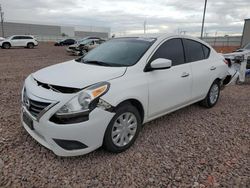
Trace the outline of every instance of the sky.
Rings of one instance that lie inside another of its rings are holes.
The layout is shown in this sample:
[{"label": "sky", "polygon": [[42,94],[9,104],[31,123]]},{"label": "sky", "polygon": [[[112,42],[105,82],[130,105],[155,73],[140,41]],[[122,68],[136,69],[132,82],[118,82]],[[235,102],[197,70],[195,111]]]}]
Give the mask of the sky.
[{"label": "sky", "polygon": [[[4,13],[5,21],[12,21],[55,24],[76,26],[76,25],[99,26],[111,27],[111,33],[118,35],[131,35],[142,34],[144,31],[144,23],[146,23],[146,33],[178,33],[184,31],[188,34],[193,35],[199,35],[200,31],[204,4],[205,0],[0,0]],[[208,0],[207,5],[207,11],[205,23],[205,35],[211,36],[228,35],[240,35],[243,29],[244,19],[250,18],[250,0]]]}]

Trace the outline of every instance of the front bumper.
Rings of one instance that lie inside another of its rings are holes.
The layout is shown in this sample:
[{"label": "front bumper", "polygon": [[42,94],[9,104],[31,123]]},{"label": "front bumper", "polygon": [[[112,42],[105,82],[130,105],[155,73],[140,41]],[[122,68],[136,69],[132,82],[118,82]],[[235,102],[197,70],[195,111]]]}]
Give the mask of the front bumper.
[{"label": "front bumper", "polygon": [[[108,112],[97,108],[91,112],[89,116],[89,120],[85,122],[74,124],[68,124],[64,125],[58,124],[53,123],[47,120],[40,120],[39,122],[33,119],[34,130],[31,130],[24,122],[21,115],[22,123],[27,132],[37,141],[42,145],[51,150],[58,156],[73,156],[82,155],[93,151],[101,146],[103,141],[105,131],[109,123],[113,116],[113,113]],[[55,141],[55,139],[68,140],[73,140],[82,143],[88,147],[83,149],[71,150],[67,150],[59,146]],[[22,114],[24,112],[28,113],[26,109],[22,107]]]},{"label": "front bumper", "polygon": [[72,49],[67,48],[66,51],[70,54],[76,55],[80,54],[80,50]]},{"label": "front bumper", "polygon": [[[34,117],[27,109],[25,106],[22,106],[21,112],[21,118],[22,124],[28,133],[37,141],[42,145],[51,150],[58,156],[73,156],[82,155],[90,152],[102,146],[104,135],[107,127],[110,121],[114,115],[114,113],[106,111],[97,107],[89,113],[89,120],[78,123],[70,124],[57,124],[49,120],[54,114],[65,102],[65,101],[59,99],[62,94],[56,94],[52,91],[44,91],[47,90],[40,87],[35,86],[30,80],[30,78],[27,78],[26,83],[29,87],[26,87],[27,93],[29,98],[40,101],[45,101],[49,95],[45,94],[49,92],[51,101],[55,101],[56,98],[62,102],[56,102],[53,107],[47,110],[39,119]],[[74,150],[64,149],[68,147],[62,147],[55,141],[57,140],[73,141],[76,142],[81,143],[86,146],[84,149],[72,149]],[[32,119],[34,131],[24,122],[23,117],[23,113],[25,113]],[[41,95],[38,98],[38,92]]]}]

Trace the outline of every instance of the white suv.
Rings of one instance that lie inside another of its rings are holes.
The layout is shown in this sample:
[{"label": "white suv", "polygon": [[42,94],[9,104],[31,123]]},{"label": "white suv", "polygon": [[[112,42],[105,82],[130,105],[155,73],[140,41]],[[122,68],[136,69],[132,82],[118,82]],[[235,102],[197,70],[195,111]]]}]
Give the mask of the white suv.
[{"label": "white suv", "polygon": [[157,38],[117,38],[104,43],[91,51],[85,56],[79,59],[48,67],[31,74],[25,81],[22,93],[22,121],[24,127],[30,135],[40,143],[51,150],[57,155],[64,156],[72,156],[85,154],[103,146],[109,151],[114,152],[124,151],[132,145],[140,132],[142,124],[186,106],[200,101],[206,107],[213,107],[218,100],[222,83],[227,74],[228,67],[222,56],[216,53],[214,49],[201,40],[185,36],[175,36],[165,35]]},{"label": "white suv", "polygon": [[38,44],[37,40],[32,36],[28,35],[13,35],[15,36],[11,36],[5,39],[0,41],[0,46],[5,49],[8,49],[12,47],[20,47],[35,48],[33,47],[38,45]]}]

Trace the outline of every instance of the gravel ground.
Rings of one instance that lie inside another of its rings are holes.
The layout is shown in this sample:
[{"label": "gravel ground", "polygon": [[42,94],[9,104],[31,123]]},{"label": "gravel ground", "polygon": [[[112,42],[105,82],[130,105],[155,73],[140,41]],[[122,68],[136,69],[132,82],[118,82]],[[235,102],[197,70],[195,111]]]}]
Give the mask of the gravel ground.
[{"label": "gravel ground", "polygon": [[128,150],[119,154],[112,154],[100,149],[85,156],[65,158],[55,156],[52,152],[41,146],[28,135],[21,125],[20,120],[20,93],[24,79],[29,74],[43,67],[75,58],[66,54],[64,47],[56,47],[44,43],[34,49],[14,49],[6,50],[0,49],[0,121],[0,187],[198,187],[250,187],[250,101],[250,82],[243,85],[229,87],[222,91],[218,104],[213,109],[206,109],[195,104],[146,124],[134,145]]}]

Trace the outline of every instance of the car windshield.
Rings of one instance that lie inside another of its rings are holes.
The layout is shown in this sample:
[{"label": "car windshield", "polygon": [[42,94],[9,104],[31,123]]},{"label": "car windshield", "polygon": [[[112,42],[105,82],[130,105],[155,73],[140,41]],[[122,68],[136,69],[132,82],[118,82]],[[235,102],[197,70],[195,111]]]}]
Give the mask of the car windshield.
[{"label": "car windshield", "polygon": [[80,43],[86,40],[88,40],[88,38],[86,37],[84,38],[83,38],[79,40],[76,41],[79,43]]},{"label": "car windshield", "polygon": [[87,44],[91,42],[93,40],[91,39],[86,39],[78,43],[83,44]]},{"label": "car windshield", "polygon": [[102,44],[88,53],[83,57],[81,58],[81,62],[86,63],[93,64],[97,64],[103,66],[131,66],[137,63],[139,60],[153,43],[154,43],[155,39],[153,38],[116,38],[118,39],[113,39],[109,41]]},{"label": "car windshield", "polygon": [[250,43],[249,43],[243,48],[246,49],[250,50]]}]

